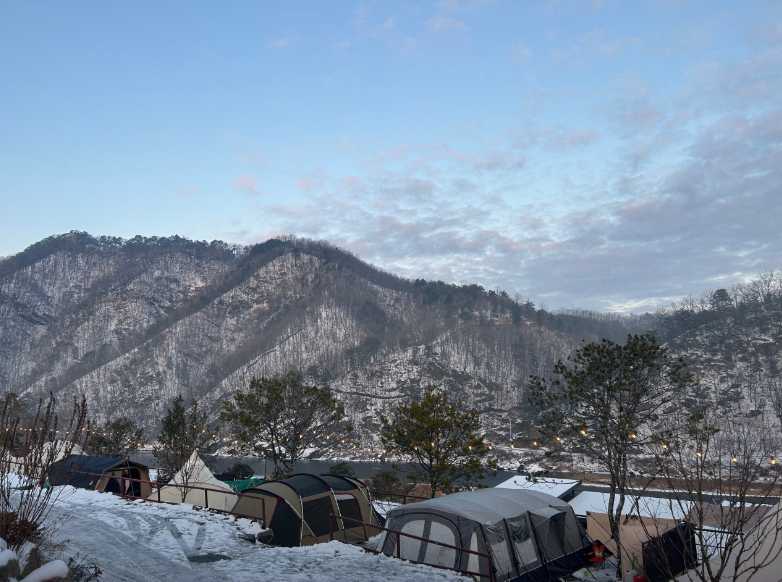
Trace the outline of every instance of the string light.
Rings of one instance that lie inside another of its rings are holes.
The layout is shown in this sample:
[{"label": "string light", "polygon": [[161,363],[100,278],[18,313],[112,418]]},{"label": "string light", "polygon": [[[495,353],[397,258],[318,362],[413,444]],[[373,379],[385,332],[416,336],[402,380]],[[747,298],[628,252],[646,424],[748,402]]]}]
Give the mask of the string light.
[{"label": "string light", "polygon": [[556,442],[561,443],[561,438],[558,436],[555,437]]},{"label": "string light", "polygon": [[629,432],[629,437],[631,440],[635,440],[637,437],[636,433],[635,432],[631,432],[630,434]]},{"label": "string light", "polygon": [[582,428],[580,431],[580,433],[582,436],[586,436],[587,434],[587,433],[586,429]]},{"label": "string light", "polygon": [[772,465],[776,465],[778,462],[779,461],[775,458],[771,458],[770,460],[770,464]]},{"label": "string light", "polygon": [[538,447],[538,441],[533,441],[533,447]]},{"label": "string light", "polygon": [[734,455],[731,459],[731,463],[734,464],[738,463],[737,462],[737,459]]}]

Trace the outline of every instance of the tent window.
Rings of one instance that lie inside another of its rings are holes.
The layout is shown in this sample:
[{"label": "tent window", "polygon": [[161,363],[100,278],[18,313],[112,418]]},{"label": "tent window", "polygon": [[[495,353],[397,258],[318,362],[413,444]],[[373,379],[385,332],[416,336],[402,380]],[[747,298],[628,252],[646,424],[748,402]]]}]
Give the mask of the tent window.
[{"label": "tent window", "polygon": [[330,497],[322,497],[314,500],[304,501],[303,508],[304,520],[309,526],[313,533],[317,537],[327,535],[332,531],[331,527],[332,521],[331,515],[333,512],[333,508]]},{"label": "tent window", "polygon": [[501,521],[499,524],[485,527],[485,531],[489,545],[491,546],[491,552],[497,572],[501,577],[505,575],[512,574],[515,570],[510,548],[506,535],[504,525]]},{"label": "tent window", "polygon": [[[449,548],[435,544],[427,543],[424,561],[427,564],[435,565],[452,568],[455,566],[457,554],[455,548]],[[431,521],[428,539],[453,546],[456,546],[456,538],[454,530],[450,527],[438,521]]]},{"label": "tent window", "polygon": [[[418,561],[419,553],[422,542],[418,539],[413,538],[403,535],[399,535],[400,557],[407,560]],[[399,531],[403,534],[408,534],[422,537],[424,532],[425,520],[421,519],[406,522]]]},{"label": "tent window", "polygon": [[344,526],[346,528],[361,527],[362,516],[358,501],[352,495],[338,495],[337,500],[340,512],[343,517],[350,519],[345,519]]},{"label": "tent window", "polygon": [[[480,558],[477,554],[471,553],[469,556],[467,563],[467,570],[473,573],[477,573],[481,571],[479,562]],[[473,531],[470,541],[469,549],[473,552],[478,552],[478,538],[477,531]]]},{"label": "tent window", "polygon": [[517,558],[521,572],[537,567],[538,561],[534,540],[532,536],[526,514],[512,519],[507,519],[508,527],[511,533],[511,539]]}]

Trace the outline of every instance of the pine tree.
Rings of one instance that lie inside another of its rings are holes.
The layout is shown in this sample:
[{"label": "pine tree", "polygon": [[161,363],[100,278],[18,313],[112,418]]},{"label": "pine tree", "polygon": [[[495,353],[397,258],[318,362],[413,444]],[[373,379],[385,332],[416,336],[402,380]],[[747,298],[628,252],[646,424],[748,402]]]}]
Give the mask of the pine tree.
[{"label": "pine tree", "polygon": [[221,418],[229,424],[240,447],[272,461],[276,478],[286,475],[307,450],[316,447],[325,448],[337,438],[351,431],[352,427],[346,421],[343,406],[332,395],[329,389],[305,384],[300,373],[292,371],[285,375],[268,378],[253,378],[247,390],[235,392],[232,400],[224,402]]},{"label": "pine tree", "polygon": [[90,429],[85,445],[86,450],[92,454],[103,455],[119,455],[126,456],[136,451],[143,442],[143,429],[139,427],[129,418],[121,417]]},{"label": "pine tree", "polygon": [[[415,463],[423,479],[430,484],[432,498],[439,492],[451,490],[458,480],[464,480],[465,484],[482,476],[486,468],[483,462],[490,449],[480,434],[479,413],[475,410],[462,410],[460,406],[450,402],[446,393],[434,387],[427,387],[420,401],[401,404],[395,408],[389,416],[381,417],[381,440],[388,454]],[[493,463],[487,465],[492,468]]]}]

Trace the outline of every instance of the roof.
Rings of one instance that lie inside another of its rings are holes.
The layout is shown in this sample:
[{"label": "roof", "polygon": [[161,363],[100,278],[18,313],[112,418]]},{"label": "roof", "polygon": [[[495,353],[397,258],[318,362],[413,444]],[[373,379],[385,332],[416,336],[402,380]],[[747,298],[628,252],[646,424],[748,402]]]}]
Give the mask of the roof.
[{"label": "roof", "polygon": [[[625,508],[624,513],[638,515],[642,517],[650,517],[676,519],[683,519],[688,511],[691,502],[657,497],[649,497],[628,495],[625,500]],[[577,515],[584,516],[588,513],[606,513],[608,509],[609,494],[600,492],[584,491],[574,497],[569,503]]]},{"label": "roof", "polygon": [[75,487],[88,488],[94,487],[102,474],[118,466],[129,466],[146,467],[140,464],[129,461],[126,457],[118,456],[71,455],[54,463],[49,470],[49,481],[51,485],[71,485]]},{"label": "roof", "polygon": [[569,479],[549,478],[537,478],[531,479],[526,476],[520,475],[516,475],[506,480],[495,486],[499,488],[528,490],[542,492],[560,498],[576,487],[580,482],[576,480]]},{"label": "roof", "polygon": [[568,504],[553,496],[536,491],[500,488],[487,488],[473,491],[452,494],[410,504],[391,510],[388,514],[389,518],[409,513],[437,512],[458,516],[484,524],[493,524],[508,518],[552,507],[560,509],[569,508]]}]

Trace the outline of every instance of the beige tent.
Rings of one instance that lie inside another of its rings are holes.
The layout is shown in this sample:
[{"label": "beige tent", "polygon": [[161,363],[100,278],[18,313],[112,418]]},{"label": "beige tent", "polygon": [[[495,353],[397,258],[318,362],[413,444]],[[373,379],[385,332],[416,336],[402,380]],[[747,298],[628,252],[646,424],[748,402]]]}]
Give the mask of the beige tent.
[{"label": "beige tent", "polygon": [[[742,558],[743,563],[736,574],[735,559],[730,560],[721,578],[726,581],[734,582],[782,582],[782,504],[778,504],[765,513],[746,536],[748,539],[744,546],[750,548],[757,548],[755,555],[746,559]],[[701,580],[693,570],[677,578],[677,581],[696,581]]]},{"label": "beige tent", "polygon": [[[674,519],[650,517],[625,516],[620,525],[620,537],[622,544],[622,555],[623,577],[627,577],[631,571],[638,573],[644,572],[643,548],[646,543],[652,538],[658,538],[667,532],[677,527],[680,522]],[[591,539],[600,540],[613,554],[617,555],[616,543],[611,539],[609,522],[607,513],[597,513],[587,512],[587,534]]]},{"label": "beige tent", "polygon": [[237,500],[237,496],[230,486],[216,478],[211,470],[198,453],[194,451],[189,459],[159,492],[153,491],[149,498],[174,503],[188,503],[222,511],[231,511]]}]

